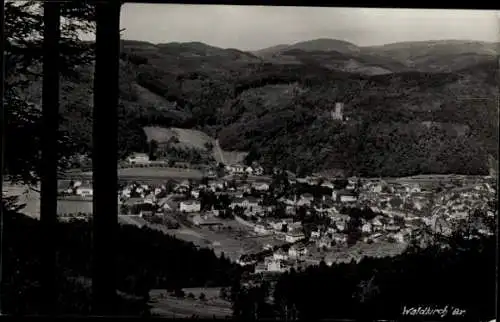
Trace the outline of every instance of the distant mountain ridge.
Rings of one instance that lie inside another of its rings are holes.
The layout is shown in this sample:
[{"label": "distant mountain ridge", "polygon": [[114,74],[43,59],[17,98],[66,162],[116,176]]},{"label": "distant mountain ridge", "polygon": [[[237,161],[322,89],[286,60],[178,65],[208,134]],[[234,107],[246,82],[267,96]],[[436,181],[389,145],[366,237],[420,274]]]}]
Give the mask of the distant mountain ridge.
[{"label": "distant mountain ridge", "polygon": [[[486,154],[498,155],[498,109],[493,98],[498,94],[498,63],[493,44],[463,42],[437,41],[431,46],[424,42],[396,44],[374,47],[362,47],[343,41],[320,39],[289,45],[279,45],[256,52],[220,48],[199,42],[155,44],[138,41],[122,41],[120,64],[120,135],[123,153],[147,148],[143,127],[154,126],[200,130],[217,139],[224,150],[249,151],[248,158],[269,166],[275,164],[297,172],[309,168],[315,170],[344,169],[348,172],[374,176],[411,175],[425,173],[483,173],[487,168]],[[64,125],[83,147],[91,143],[91,110],[92,66],[81,72],[88,76],[79,83],[69,83],[64,79],[61,87],[65,98],[60,108],[65,119]],[[327,117],[337,101],[345,103],[345,114],[351,121],[341,125]],[[492,98],[484,100],[463,100],[463,98]],[[41,85],[32,92],[40,92]]]},{"label": "distant mountain ridge", "polygon": [[[438,71],[451,71],[463,68],[485,60],[489,60],[494,61],[500,54],[500,42],[488,42],[465,40],[436,40],[409,42],[400,42],[376,46],[358,46],[350,42],[340,40],[320,38],[288,45],[283,44],[255,51],[253,53],[261,57],[266,58],[289,54],[291,50],[302,51],[308,53],[321,51],[324,52],[336,52],[352,56],[353,60],[362,56],[364,60],[371,60],[384,59],[393,63],[403,64],[404,68],[392,71],[416,70],[429,72]],[[439,64],[434,63],[437,59],[441,60]],[[456,60],[457,56],[461,56],[461,59]]]}]

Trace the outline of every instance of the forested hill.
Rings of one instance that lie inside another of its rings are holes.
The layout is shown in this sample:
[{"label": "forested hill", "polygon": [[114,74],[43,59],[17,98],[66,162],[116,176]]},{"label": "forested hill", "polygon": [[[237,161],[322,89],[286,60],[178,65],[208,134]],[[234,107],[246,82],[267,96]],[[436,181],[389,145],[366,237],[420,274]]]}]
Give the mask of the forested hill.
[{"label": "forested hill", "polygon": [[[253,53],[210,46],[199,42],[158,44],[135,41],[122,41],[121,68],[120,72],[121,106],[120,140],[122,153],[146,148],[146,141],[141,126],[158,125],[200,129],[219,138],[224,149],[251,151],[248,162],[256,159],[266,166],[279,165],[294,171],[307,172],[324,169],[341,168],[350,173],[371,176],[398,176],[427,173],[485,174],[488,170],[488,155],[497,156],[498,110],[495,98],[497,91],[497,66],[494,44],[459,42],[434,42],[429,47],[424,43],[392,45],[377,47],[360,47],[341,41],[320,39],[291,46],[283,45]],[[79,83],[63,82],[65,125],[83,148],[90,146],[90,107],[91,67],[81,73],[86,76]],[[336,102],[345,102],[345,115],[350,118],[347,123],[335,122],[327,117]]]},{"label": "forested hill", "polygon": [[[197,249],[192,243],[188,243],[154,230],[125,225],[119,227],[117,238],[120,246],[115,249],[117,290],[122,294],[127,294],[129,298],[137,298],[136,301],[122,299],[115,314],[136,316],[148,312],[147,302],[149,291],[153,289],[162,289],[176,291],[186,287],[199,287],[230,286],[241,274],[240,266],[231,262],[223,256],[217,257],[210,249]],[[18,213],[4,209],[3,265],[4,277],[2,284],[3,312],[12,315],[40,314],[40,275],[40,258],[43,233],[39,221]],[[90,222],[72,221],[68,223],[59,223],[55,232],[57,240],[57,272],[58,282],[57,287],[60,298],[58,302],[58,314],[86,315],[90,314],[91,295],[89,286],[91,278],[92,226]]]}]

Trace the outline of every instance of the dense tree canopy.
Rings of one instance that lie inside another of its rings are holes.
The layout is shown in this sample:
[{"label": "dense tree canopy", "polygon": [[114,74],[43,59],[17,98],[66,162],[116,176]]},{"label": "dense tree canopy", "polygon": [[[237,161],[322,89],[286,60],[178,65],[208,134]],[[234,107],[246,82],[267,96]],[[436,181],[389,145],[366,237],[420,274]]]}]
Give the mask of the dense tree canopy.
[{"label": "dense tree canopy", "polygon": [[[120,226],[118,237],[116,276],[120,292],[144,299],[137,302],[132,301],[122,307],[123,311],[115,314],[137,315],[147,311],[146,301],[149,290],[156,288],[172,290],[188,287],[230,286],[233,280],[239,279],[240,268],[223,257],[218,258],[210,249],[197,249],[194,245],[146,228],[141,229],[130,226]],[[2,287],[3,313],[34,314],[40,311],[39,291],[41,242],[43,234],[40,228],[40,222],[18,213],[11,208],[16,204],[15,200],[7,200],[3,205],[12,210],[4,212],[3,259],[3,274]],[[58,278],[61,282],[59,314],[88,314],[90,305],[91,261],[91,223],[82,221],[59,223],[55,233],[57,237]]]},{"label": "dense tree canopy", "polygon": [[[41,135],[40,86],[43,33],[43,13],[42,2],[32,1],[6,1],[5,8],[5,31],[3,37],[5,45],[5,122],[6,126],[5,133],[5,170],[12,180],[18,180],[31,184],[38,180],[40,162],[39,140]],[[79,39],[81,33],[94,31],[93,16],[93,6],[85,4],[78,6],[71,2],[61,4],[63,21],[61,27],[61,35],[60,42],[61,58],[60,62],[62,76],[69,79],[78,80],[80,76],[78,66],[88,64],[92,58],[92,48],[91,44],[83,42]],[[65,129],[61,128],[58,146],[62,156],[74,153],[77,148]]]}]

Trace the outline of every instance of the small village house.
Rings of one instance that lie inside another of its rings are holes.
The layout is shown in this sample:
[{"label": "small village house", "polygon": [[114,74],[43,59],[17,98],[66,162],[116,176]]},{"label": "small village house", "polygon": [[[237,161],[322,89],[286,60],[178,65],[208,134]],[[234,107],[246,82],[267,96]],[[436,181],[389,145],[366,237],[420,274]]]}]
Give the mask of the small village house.
[{"label": "small village house", "polygon": [[269,189],[269,184],[262,182],[256,182],[252,184],[252,188],[256,190],[257,191],[268,191]]},{"label": "small village house", "polygon": [[303,227],[301,222],[300,221],[298,222],[287,222],[286,224],[289,232],[297,232],[302,231]]},{"label": "small village house", "polygon": [[296,203],[300,206],[305,205],[310,205],[314,199],[314,197],[313,195],[309,193],[304,193],[306,194],[301,195],[299,201]]},{"label": "small village house", "polygon": [[272,259],[274,260],[272,260],[268,261],[267,266],[267,271],[270,272],[282,272],[283,270],[283,268],[281,266],[281,261]]},{"label": "small village house", "polygon": [[384,224],[383,217],[379,215],[372,219],[371,224],[372,222],[372,229],[376,231],[382,230],[384,228]]},{"label": "small village house", "polygon": [[268,229],[263,225],[259,224],[257,225],[255,225],[254,230],[255,233],[262,235],[268,234],[269,233]]},{"label": "small village house", "polygon": [[259,206],[259,201],[257,198],[249,197],[247,198],[236,198],[230,205],[230,207],[234,209],[237,206],[242,208],[249,209],[255,207],[253,208],[258,208]]},{"label": "small village house", "polygon": [[280,231],[281,231],[281,230],[283,226],[283,222],[278,221],[276,222],[269,222],[269,224],[273,230]]},{"label": "small village house", "polygon": [[285,208],[285,213],[288,215],[292,215],[292,216],[296,214],[296,207],[288,205]]},{"label": "small village house", "polygon": [[188,201],[184,201],[180,202],[179,206],[179,210],[182,212],[190,213],[195,212],[200,212],[201,210],[201,203],[197,201],[193,200],[186,200]]},{"label": "small village house", "polygon": [[393,238],[396,242],[400,243],[404,243],[405,242],[405,238],[403,233],[402,232],[398,232],[396,233],[392,233],[388,235],[389,238]]},{"label": "small village house", "polygon": [[381,183],[376,183],[372,185],[371,184],[370,190],[371,192],[376,193],[381,193],[383,189],[383,187]]},{"label": "small village house", "polygon": [[273,258],[276,260],[284,260],[282,261],[288,260],[289,257],[288,254],[281,249],[280,249],[275,252],[274,251]]},{"label": "small village house", "polygon": [[319,239],[321,235],[320,231],[318,230],[316,231],[312,231],[311,234],[310,238],[313,239]]},{"label": "small village house", "polygon": [[354,192],[345,190],[338,193],[337,194],[337,200],[341,202],[342,203],[352,203],[356,202],[358,198],[356,194]]},{"label": "small village house", "polygon": [[331,248],[331,240],[325,237],[322,238],[316,241],[316,246],[320,248],[324,248],[328,249]]},{"label": "small village house", "polygon": [[293,243],[301,240],[305,238],[304,234],[301,232],[292,232],[294,231],[285,234],[285,241],[291,243]]},{"label": "small village house", "polygon": [[306,255],[307,253],[307,247],[306,249],[305,245],[302,244],[300,245],[292,245],[289,249],[288,254],[290,258],[298,258]]},{"label": "small village house", "polygon": [[226,169],[229,172],[233,174],[241,174],[245,173],[245,171],[246,167],[242,165],[238,164],[234,164],[234,165],[227,166]]},{"label": "small village house", "polygon": [[92,186],[84,184],[82,184],[75,189],[75,194],[82,197],[92,197],[93,195],[93,190]]},{"label": "small village house", "polygon": [[149,156],[147,154],[143,153],[133,153],[132,155],[127,158],[127,162],[132,165],[137,164],[149,164],[150,162]]},{"label": "small village house", "polygon": [[373,231],[372,226],[372,224],[368,222],[363,224],[361,229],[363,233],[371,233]]},{"label": "small village house", "polygon": [[335,233],[333,234],[332,235],[332,239],[335,243],[335,244],[339,245],[343,245],[347,243],[347,236],[348,235],[339,233]]},{"label": "small village house", "polygon": [[322,183],[321,186],[322,187],[332,189],[334,189],[334,187],[333,183],[329,182],[330,181],[326,181]]},{"label": "small village house", "polygon": [[252,265],[256,263],[255,259],[254,259],[249,256],[244,254],[245,255],[241,255],[239,259],[235,262],[241,266],[243,266]]},{"label": "small village house", "polygon": [[253,168],[253,174],[257,176],[262,176],[264,174],[264,170],[263,167],[259,166],[257,166]]},{"label": "small village house", "polygon": [[192,197],[196,199],[199,198],[200,195],[200,191],[196,189],[191,190],[191,193],[190,193]]}]

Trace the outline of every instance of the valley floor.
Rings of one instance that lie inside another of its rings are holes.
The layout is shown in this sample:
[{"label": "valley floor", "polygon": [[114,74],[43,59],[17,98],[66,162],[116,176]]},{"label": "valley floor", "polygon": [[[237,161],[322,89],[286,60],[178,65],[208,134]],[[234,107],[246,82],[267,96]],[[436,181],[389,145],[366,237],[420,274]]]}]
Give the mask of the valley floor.
[{"label": "valley floor", "polygon": [[[232,312],[231,303],[220,298],[219,294],[220,288],[190,288],[188,289],[183,289],[185,295],[183,298],[179,297],[175,297],[164,290],[151,290],[150,295],[151,300],[150,305],[152,306],[151,313],[155,315],[166,318],[188,318],[194,316],[201,318],[228,318],[232,316]],[[202,292],[205,296],[205,299],[199,299]]]}]

